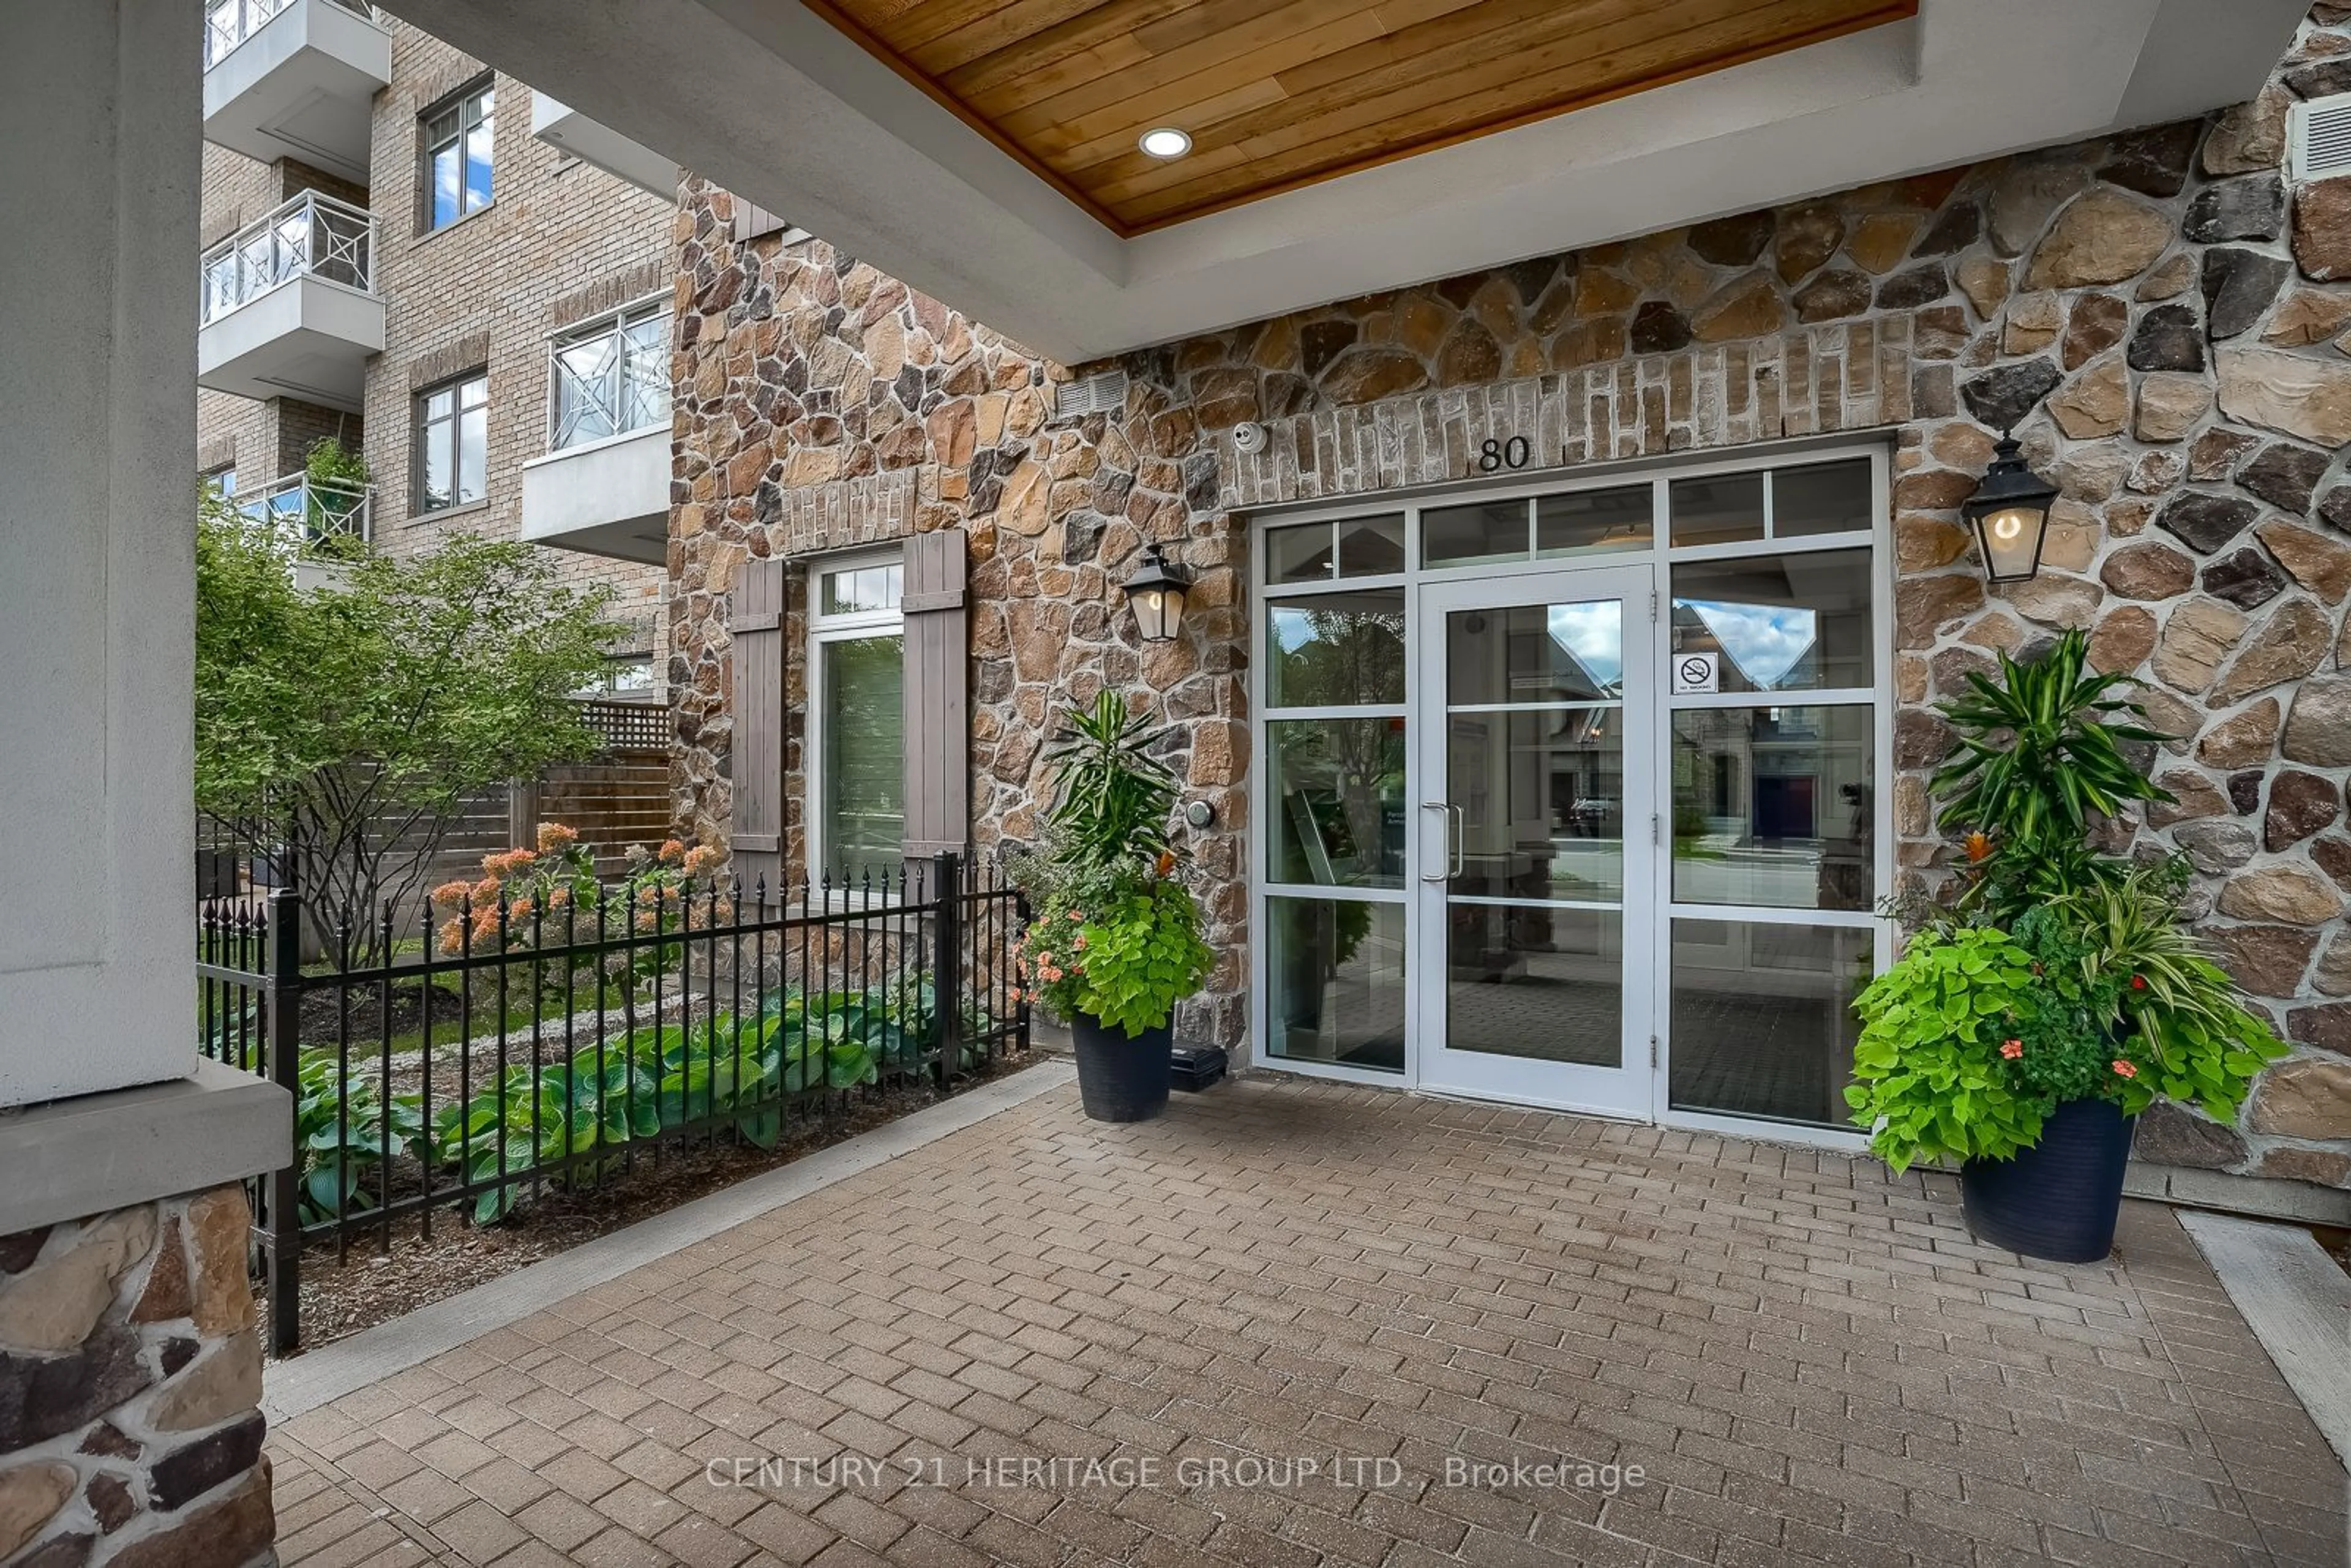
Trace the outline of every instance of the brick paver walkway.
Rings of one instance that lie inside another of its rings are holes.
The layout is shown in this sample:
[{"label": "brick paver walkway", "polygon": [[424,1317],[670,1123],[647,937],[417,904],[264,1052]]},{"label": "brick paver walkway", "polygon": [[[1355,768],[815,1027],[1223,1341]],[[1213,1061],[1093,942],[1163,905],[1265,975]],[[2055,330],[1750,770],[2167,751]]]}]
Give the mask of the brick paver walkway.
[{"label": "brick paver walkway", "polygon": [[[294,1420],[273,1437],[287,1563],[1915,1563],[2346,1562],[2345,1474],[2168,1210],[2130,1205],[2117,1262],[2073,1270],[2028,1264],[1969,1240],[1949,1178],[1891,1180],[1874,1164],[1718,1137],[1257,1078],[1177,1101],[1164,1122],[1125,1129],[1085,1123],[1065,1087]],[[736,1463],[843,1455],[890,1464],[732,1483]],[[1640,1466],[1641,1486],[1577,1485],[1574,1464]],[[1249,1459],[1318,1460],[1314,1478],[1249,1475]],[[1023,1485],[1020,1459],[1061,1461],[1055,1475]],[[1563,1478],[1506,1468],[1568,1460]]]}]

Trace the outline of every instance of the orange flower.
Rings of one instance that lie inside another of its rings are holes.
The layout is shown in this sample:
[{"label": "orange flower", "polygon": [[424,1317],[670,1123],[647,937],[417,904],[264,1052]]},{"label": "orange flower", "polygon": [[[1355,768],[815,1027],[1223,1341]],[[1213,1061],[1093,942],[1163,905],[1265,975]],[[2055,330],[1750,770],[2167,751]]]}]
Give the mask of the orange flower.
[{"label": "orange flower", "polygon": [[650,909],[639,911],[634,921],[635,929],[642,933],[652,933],[658,929],[659,923],[657,915]]},{"label": "orange flower", "polygon": [[451,918],[441,925],[438,932],[439,946],[443,952],[455,954],[463,947],[465,924],[462,918]]},{"label": "orange flower", "polygon": [[508,913],[511,920],[518,922],[528,919],[536,908],[533,899],[527,894],[512,901],[508,907]]},{"label": "orange flower", "polygon": [[499,929],[498,913],[494,906],[479,911],[475,915],[472,930],[474,940],[478,943],[496,937]]},{"label": "orange flower", "polygon": [[430,901],[435,907],[455,908],[465,901],[471,884],[461,879],[446,883],[434,889],[430,895]]},{"label": "orange flower", "polygon": [[2126,1060],[2117,1059],[2112,1064],[2113,1071],[2118,1075],[2127,1080],[2136,1078],[2137,1070],[2134,1064]]},{"label": "orange flower", "polygon": [[2021,1057],[2023,1050],[2022,1040],[2015,1039],[2010,1039],[2004,1042],[2001,1048],[2000,1053],[2003,1059],[2015,1060]]},{"label": "orange flower", "polygon": [[667,863],[674,864],[682,861],[685,853],[685,846],[681,841],[674,838],[664,841],[656,852],[659,859]]},{"label": "orange flower", "polygon": [[578,831],[559,823],[541,823],[537,830],[537,847],[539,854],[555,854],[569,847],[578,841]]},{"label": "orange flower", "polygon": [[1085,950],[1088,945],[1086,937],[1081,933],[1075,937],[1072,946],[1077,950],[1081,951]]},{"label": "orange flower", "polygon": [[1992,843],[1989,836],[1980,831],[1969,832],[1963,841],[1964,849],[1970,863],[1980,863],[1992,854]]},{"label": "orange flower", "polygon": [[636,894],[636,901],[639,905],[649,907],[661,903],[666,891],[661,883],[649,882],[639,886]]},{"label": "orange flower", "polygon": [[712,846],[696,845],[684,852],[684,868],[688,875],[700,875],[716,866],[723,858],[721,852]]},{"label": "orange flower", "polygon": [[1073,909],[1068,913],[1068,919],[1073,923],[1081,923],[1084,918],[1082,912]]},{"label": "orange flower", "polygon": [[1156,875],[1163,878],[1168,876],[1176,866],[1176,857],[1173,850],[1163,850],[1157,858],[1155,868]]},{"label": "orange flower", "polygon": [[549,891],[547,903],[550,909],[563,908],[569,905],[571,900],[571,891],[569,887],[559,884]]},{"label": "orange flower", "polygon": [[496,876],[488,876],[473,884],[469,890],[470,897],[475,904],[493,903],[497,897],[503,886]]}]

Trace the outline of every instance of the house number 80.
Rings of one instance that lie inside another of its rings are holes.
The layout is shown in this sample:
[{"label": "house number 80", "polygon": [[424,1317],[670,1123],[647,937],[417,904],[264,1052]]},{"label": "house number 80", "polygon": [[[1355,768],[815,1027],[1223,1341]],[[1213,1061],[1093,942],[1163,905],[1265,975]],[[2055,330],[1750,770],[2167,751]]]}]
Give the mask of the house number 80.
[{"label": "house number 80", "polygon": [[1489,474],[1505,470],[1516,470],[1525,467],[1531,460],[1531,444],[1528,438],[1522,435],[1510,437],[1506,440],[1488,439],[1483,443],[1478,460],[1478,471]]}]

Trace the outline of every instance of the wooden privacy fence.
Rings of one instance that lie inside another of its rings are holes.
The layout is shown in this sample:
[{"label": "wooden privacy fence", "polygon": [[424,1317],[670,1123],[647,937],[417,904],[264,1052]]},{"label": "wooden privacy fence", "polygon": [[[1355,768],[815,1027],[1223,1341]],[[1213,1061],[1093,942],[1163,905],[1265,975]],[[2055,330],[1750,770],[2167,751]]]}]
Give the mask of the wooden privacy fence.
[{"label": "wooden privacy fence", "polygon": [[[465,798],[454,823],[415,882],[418,889],[397,913],[404,922],[422,907],[423,890],[455,877],[478,878],[483,856],[531,842],[540,822],[560,822],[576,830],[581,841],[596,846],[599,874],[619,876],[631,846],[657,844],[669,836],[672,816],[669,780],[669,716],[661,705],[598,700],[580,703],[583,717],[604,737],[605,748],[588,762],[554,766],[538,779],[499,786]],[[199,816],[196,883],[200,898],[265,893],[285,878],[268,849],[241,839],[231,825]]]}]

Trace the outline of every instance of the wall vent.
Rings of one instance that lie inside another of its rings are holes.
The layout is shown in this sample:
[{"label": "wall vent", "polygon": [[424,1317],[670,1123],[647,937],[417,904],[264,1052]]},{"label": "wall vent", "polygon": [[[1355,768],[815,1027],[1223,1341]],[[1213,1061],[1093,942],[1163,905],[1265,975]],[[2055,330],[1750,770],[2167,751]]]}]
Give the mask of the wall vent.
[{"label": "wall vent", "polygon": [[1123,371],[1114,369],[1099,371],[1058,386],[1055,403],[1055,418],[1076,418],[1093,413],[1114,413],[1123,411],[1130,379]]},{"label": "wall vent", "polygon": [[2297,184],[2351,173],[2351,91],[2294,105],[2290,120],[2291,177]]}]

